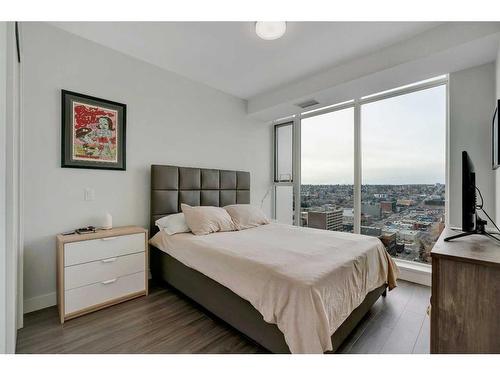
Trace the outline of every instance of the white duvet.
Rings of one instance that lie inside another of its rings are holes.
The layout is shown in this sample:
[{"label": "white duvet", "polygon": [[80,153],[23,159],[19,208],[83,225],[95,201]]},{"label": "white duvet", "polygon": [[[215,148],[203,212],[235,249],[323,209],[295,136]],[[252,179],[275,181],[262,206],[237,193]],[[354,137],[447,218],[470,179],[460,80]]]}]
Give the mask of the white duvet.
[{"label": "white duvet", "polygon": [[368,236],[298,227],[274,223],[244,230],[232,232],[222,232],[201,236],[185,233],[169,236],[162,230],[149,241],[152,245],[164,251],[186,265],[202,273],[228,288],[251,303],[262,315],[266,322],[276,324],[283,333],[291,353],[322,353],[332,349],[331,336],[350,314],[363,300],[368,293],[386,282],[391,290],[396,284],[398,269],[379,239]]}]

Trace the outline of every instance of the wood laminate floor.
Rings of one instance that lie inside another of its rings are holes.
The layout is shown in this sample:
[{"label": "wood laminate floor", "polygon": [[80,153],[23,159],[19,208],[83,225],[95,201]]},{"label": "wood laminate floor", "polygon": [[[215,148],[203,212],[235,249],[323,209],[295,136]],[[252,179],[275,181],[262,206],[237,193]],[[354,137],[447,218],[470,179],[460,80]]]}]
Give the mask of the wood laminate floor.
[{"label": "wood laminate floor", "polygon": [[[17,353],[266,353],[267,351],[224,323],[204,311],[191,301],[175,291],[157,286],[151,286],[149,296],[135,299],[67,322],[63,325],[59,324],[56,306],[31,313],[25,315],[24,328],[18,331]],[[399,287],[389,293],[386,298],[380,298],[339,349],[339,353],[429,353],[430,323],[426,312],[430,296],[430,288],[403,281],[399,281]]]}]

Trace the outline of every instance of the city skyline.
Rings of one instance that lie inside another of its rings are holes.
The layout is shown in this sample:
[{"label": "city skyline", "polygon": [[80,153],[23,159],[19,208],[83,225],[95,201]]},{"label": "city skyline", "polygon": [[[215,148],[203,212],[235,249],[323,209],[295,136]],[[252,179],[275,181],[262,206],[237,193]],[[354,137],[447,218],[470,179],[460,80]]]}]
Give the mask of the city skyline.
[{"label": "city skyline", "polygon": [[[376,184],[363,186],[361,190],[360,223],[360,234],[378,237],[382,242],[391,256],[407,260],[426,263],[430,262],[430,252],[439,235],[444,227],[445,208],[445,184]],[[300,217],[301,225],[325,230],[349,232],[354,233],[354,192],[353,185],[325,184],[327,185],[303,184],[301,190]]]}]

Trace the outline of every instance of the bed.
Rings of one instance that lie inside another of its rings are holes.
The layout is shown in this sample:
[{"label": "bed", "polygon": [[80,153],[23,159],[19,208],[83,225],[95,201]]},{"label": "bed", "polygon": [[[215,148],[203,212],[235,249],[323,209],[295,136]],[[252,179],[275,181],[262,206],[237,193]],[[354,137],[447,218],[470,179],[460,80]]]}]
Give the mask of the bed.
[{"label": "bed", "polygon": [[151,233],[153,233],[150,266],[153,277],[167,283],[268,350],[274,353],[311,353],[334,352],[380,296],[385,295],[387,287],[396,287],[397,268],[379,240],[371,237],[296,227],[274,223],[241,231],[218,233],[200,237],[187,232],[170,236],[158,231],[154,224],[157,219],[180,211],[180,204],[221,206],[238,203],[250,203],[250,174],[246,172],[153,165],[151,169]]}]

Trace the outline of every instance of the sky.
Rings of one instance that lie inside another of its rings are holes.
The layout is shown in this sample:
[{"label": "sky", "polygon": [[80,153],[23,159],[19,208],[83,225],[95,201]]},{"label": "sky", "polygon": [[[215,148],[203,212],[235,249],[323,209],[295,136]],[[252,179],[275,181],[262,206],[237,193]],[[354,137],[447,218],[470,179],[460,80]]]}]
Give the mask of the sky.
[{"label": "sky", "polygon": [[[437,87],[363,105],[361,115],[362,184],[432,184],[445,182],[446,87],[442,85]],[[301,120],[301,172],[302,184],[354,184],[354,110],[350,108]]]}]

